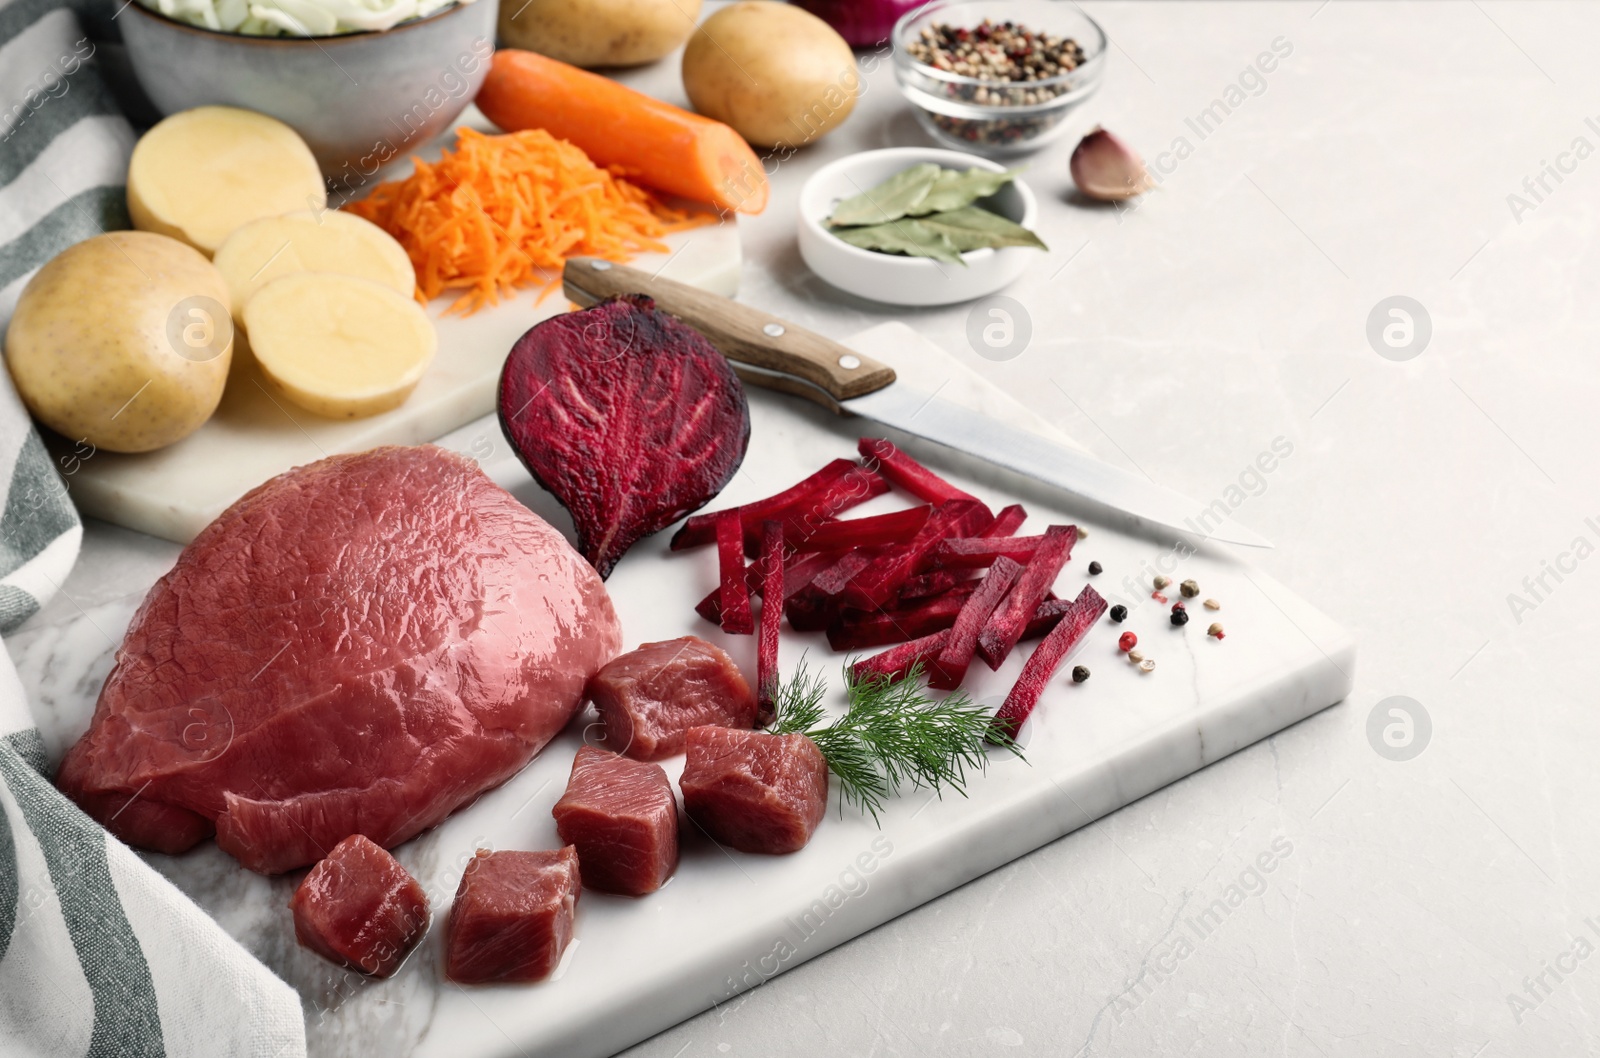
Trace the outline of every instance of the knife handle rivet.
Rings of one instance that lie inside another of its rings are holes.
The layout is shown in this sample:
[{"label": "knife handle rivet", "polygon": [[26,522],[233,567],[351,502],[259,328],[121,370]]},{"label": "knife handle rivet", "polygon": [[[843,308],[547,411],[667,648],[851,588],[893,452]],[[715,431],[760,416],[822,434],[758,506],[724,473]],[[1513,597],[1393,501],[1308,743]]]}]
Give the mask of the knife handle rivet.
[{"label": "knife handle rivet", "polygon": [[599,271],[606,271],[612,269],[612,263],[602,260],[595,260],[591,262],[591,269]]},{"label": "knife handle rivet", "polygon": [[846,370],[853,370],[861,367],[861,361],[857,356],[850,354],[845,354],[840,356],[837,362],[840,367]]},{"label": "knife handle rivet", "polygon": [[776,338],[782,336],[785,332],[785,328],[780,324],[773,322],[764,325],[762,329],[767,336]]}]

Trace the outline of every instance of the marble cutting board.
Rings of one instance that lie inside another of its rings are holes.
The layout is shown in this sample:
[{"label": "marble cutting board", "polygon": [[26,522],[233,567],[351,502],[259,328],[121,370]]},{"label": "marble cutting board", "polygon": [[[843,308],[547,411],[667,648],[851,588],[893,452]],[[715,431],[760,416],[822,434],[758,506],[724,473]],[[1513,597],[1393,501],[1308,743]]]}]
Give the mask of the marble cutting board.
[{"label": "marble cutting board", "polygon": [[[1096,589],[1133,610],[1122,630],[1103,621],[1070,660],[1094,671],[1082,686],[1057,676],[1022,736],[1027,762],[997,754],[965,798],[913,791],[893,802],[879,829],[856,813],[831,810],[809,847],[792,857],[766,858],[727,852],[687,825],[681,867],[666,889],[640,900],[584,893],[573,946],[553,980],[537,985],[463,988],[441,981],[441,923],[465,863],[476,848],[546,848],[558,843],[550,809],[563,790],[573,751],[592,731],[584,714],[522,773],[440,827],[396,850],[431,895],[436,926],[394,979],[375,983],[338,969],[296,946],[286,903],[299,875],[269,880],[246,872],[209,845],[180,858],[146,857],[304,997],[311,1055],[326,1058],[377,1054],[423,1058],[609,1055],[708,1007],[736,1008],[744,992],[799,963],[1340,700],[1351,688],[1355,648],[1347,634],[1299,597],[1221,549],[1206,546],[1177,562],[1172,540],[1139,535],[1124,523],[1019,478],[911,439],[895,437],[921,458],[994,505],[1020,499],[1031,511],[1028,532],[1054,521],[1075,521],[1088,531],[1056,586],[1061,595],[1077,594],[1091,559],[1104,564]],[[54,753],[84,728],[112,649],[138,600],[130,599],[7,641]],[[609,580],[629,645],[693,632],[723,644],[746,669],[754,668],[753,638],[725,636],[693,615],[692,604],[717,581],[712,550],[670,556],[665,532],[638,545]],[[860,425],[790,398],[752,390],[753,437],[746,463],[717,505],[743,502],[783,487],[834,457],[853,455]],[[904,326],[889,323],[848,343],[954,398],[1044,431],[1050,429]],[[561,509],[522,470],[491,417],[456,432],[441,442],[479,459],[485,470],[558,527],[571,528]],[[1199,609],[1186,629],[1171,628],[1164,607],[1149,598],[1149,576],[1161,564],[1176,581],[1190,576],[1223,605],[1215,616]],[[787,672],[802,656],[831,673],[845,659],[830,652],[823,637],[785,631],[781,657]],[[979,699],[997,705],[1021,669],[1025,648],[995,674],[975,664],[968,690]],[[1117,654],[1116,633],[1133,629],[1158,668],[1143,676]],[[867,515],[906,502],[886,496],[858,510]],[[1225,642],[1204,635],[1211,619],[1226,622]],[[675,781],[682,758],[665,763]]]},{"label": "marble cutting board", "polygon": [[[58,437],[50,440],[63,467],[75,467],[68,485],[82,513],[180,543],[188,542],[219,513],[248,490],[287,469],[337,453],[365,450],[383,444],[416,444],[434,439],[492,412],[499,372],[512,343],[532,325],[567,310],[568,304],[558,289],[540,303],[537,292],[524,290],[493,309],[465,318],[444,313],[455,297],[443,296],[427,306],[438,332],[438,354],[408,401],[392,411],[365,419],[333,420],[307,412],[268,389],[248,351],[236,356],[222,403],[211,420],[183,441],[155,452],[133,455],[99,452],[87,459]],[[730,297],[737,292],[742,257],[736,218],[665,237],[669,252],[637,256],[636,266]],[[472,106],[456,124],[493,132],[497,130]],[[435,158],[455,134],[450,132],[419,153]],[[412,168],[408,162],[384,170],[384,179],[401,178]]]}]

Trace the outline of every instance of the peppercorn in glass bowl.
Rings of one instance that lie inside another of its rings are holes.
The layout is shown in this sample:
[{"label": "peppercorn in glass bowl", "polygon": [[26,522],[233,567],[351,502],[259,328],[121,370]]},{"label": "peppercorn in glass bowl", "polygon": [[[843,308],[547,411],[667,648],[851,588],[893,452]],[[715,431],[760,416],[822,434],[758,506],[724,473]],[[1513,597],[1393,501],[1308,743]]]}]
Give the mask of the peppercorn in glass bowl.
[{"label": "peppercorn in glass bowl", "polygon": [[1104,73],[1107,39],[1102,29],[1075,5],[1055,0],[955,0],[923,6],[900,19],[894,30],[896,79],[922,125],[937,141],[955,148],[991,156],[1008,156],[1040,149],[1064,133],[1066,116],[1097,90]]}]

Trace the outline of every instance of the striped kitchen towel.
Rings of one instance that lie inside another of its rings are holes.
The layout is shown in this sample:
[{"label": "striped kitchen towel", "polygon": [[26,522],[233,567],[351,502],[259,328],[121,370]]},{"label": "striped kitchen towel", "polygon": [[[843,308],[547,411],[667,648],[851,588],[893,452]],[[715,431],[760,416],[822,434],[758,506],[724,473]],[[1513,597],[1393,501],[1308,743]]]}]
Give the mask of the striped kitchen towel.
[{"label": "striped kitchen towel", "polygon": [[[0,648],[0,1056],[25,1058],[305,1058],[305,1028],[298,997],[184,895],[52,787],[44,748],[10,657]],[[26,282],[43,263],[66,246],[127,223],[123,182],[133,134],[95,71],[92,46],[62,0],[0,0],[0,334]],[[5,372],[0,372],[0,633],[15,628],[60,588],[77,554],[82,528],[66,489]]]},{"label": "striped kitchen towel", "polygon": [[[0,332],[4,329],[24,285],[38,267],[63,248],[112,227],[127,227],[123,179],[134,135],[92,66],[94,45],[80,32],[76,15],[55,0],[0,0]],[[0,387],[0,598],[0,633],[9,631],[36,611],[58,588],[76,558],[82,526],[48,456],[7,379]]]}]

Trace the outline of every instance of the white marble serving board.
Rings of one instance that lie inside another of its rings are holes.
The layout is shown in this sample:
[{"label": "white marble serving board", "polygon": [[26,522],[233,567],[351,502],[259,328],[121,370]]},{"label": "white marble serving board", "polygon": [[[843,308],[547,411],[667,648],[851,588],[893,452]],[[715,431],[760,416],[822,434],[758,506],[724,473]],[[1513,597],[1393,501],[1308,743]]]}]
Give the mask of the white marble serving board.
[{"label": "white marble serving board", "polygon": [[[575,942],[556,977],[543,984],[462,988],[440,978],[442,922],[465,862],[477,847],[544,849],[559,843],[550,813],[591,717],[583,714],[520,775],[396,853],[429,892],[437,918],[429,936],[394,979],[377,983],[340,970],[295,945],[287,901],[299,876],[268,879],[244,871],[210,844],[180,858],[147,858],[305,998],[311,1055],[321,1058],[379,1054],[396,1058],[489,1058],[606,1056],[711,1006],[737,1007],[746,989],[1337,701],[1350,691],[1355,657],[1351,638],[1307,603],[1222,550],[1209,547],[1173,563],[1173,541],[1136,535],[1029,482],[910,439],[894,439],[994,505],[1021,499],[1031,511],[1027,532],[1066,519],[1087,530],[1056,589],[1075,596],[1093,559],[1104,564],[1096,589],[1134,611],[1122,627],[1102,620],[1068,663],[1089,665],[1094,675],[1079,686],[1058,675],[1022,736],[1027,763],[996,754],[964,798],[912,791],[892,803],[879,829],[856,812],[831,810],[806,850],[775,859],[727,852],[687,825],[681,867],[665,890],[638,900],[585,892],[580,903]],[[83,730],[112,650],[136,603],[131,599],[7,641],[54,753]],[[748,671],[754,668],[754,638],[727,636],[695,617],[691,606],[717,582],[713,550],[672,555],[665,532],[638,545],[609,580],[629,644],[695,633],[723,644]],[[747,460],[716,505],[743,502],[785,487],[831,458],[852,455],[865,423],[836,417],[792,398],[752,390],[753,435]],[[884,325],[849,343],[964,402],[1037,426],[1016,404],[900,325]],[[571,530],[563,511],[523,471],[490,418],[445,438],[561,529]],[[1193,603],[1195,617],[1184,630],[1170,627],[1165,607],[1149,599],[1149,576],[1164,561],[1175,581],[1192,576],[1223,608],[1214,614]],[[842,660],[821,637],[784,631],[781,662],[788,672],[803,656],[832,675]],[[1026,644],[995,674],[975,664],[968,688],[975,698],[998,705],[1032,647]],[[1117,653],[1116,638],[1131,629],[1158,668],[1143,676]],[[886,496],[858,510],[866,515],[907,501]],[[1205,636],[1212,619],[1226,623],[1225,642]],[[680,758],[664,763],[675,781]]]},{"label": "white marble serving board", "polygon": [[[72,495],[83,513],[180,543],[186,542],[243,493],[287,469],[337,453],[365,450],[383,444],[417,444],[437,438],[493,411],[498,375],[511,346],[531,325],[567,310],[569,304],[558,289],[540,301],[538,291],[524,290],[492,309],[467,317],[446,314],[455,295],[437,298],[427,307],[438,331],[438,354],[407,402],[390,412],[358,420],[327,419],[304,410],[267,389],[241,338],[224,397],[215,415],[194,434],[157,452],[129,455],[101,451],[86,460],[56,437],[51,442],[76,469],[71,482]],[[742,259],[736,218],[666,236],[667,253],[639,255],[634,265],[729,297],[737,291]],[[458,124],[495,131],[473,106]],[[384,171],[386,180],[403,176],[411,167],[407,161]],[[419,154],[436,158],[453,131]]]}]

